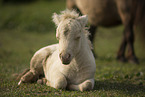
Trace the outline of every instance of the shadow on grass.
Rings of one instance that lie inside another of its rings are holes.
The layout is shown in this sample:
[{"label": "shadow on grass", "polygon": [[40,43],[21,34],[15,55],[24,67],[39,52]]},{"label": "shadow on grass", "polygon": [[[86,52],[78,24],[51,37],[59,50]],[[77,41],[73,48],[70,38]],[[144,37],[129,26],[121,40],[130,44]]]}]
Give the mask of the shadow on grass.
[{"label": "shadow on grass", "polygon": [[111,90],[120,91],[126,94],[132,95],[140,93],[143,94],[145,93],[145,86],[143,85],[138,85],[130,83],[130,81],[123,81],[121,82],[109,80],[105,80],[103,81],[95,81],[95,85],[94,90],[97,90],[98,92],[98,90],[111,91]]}]

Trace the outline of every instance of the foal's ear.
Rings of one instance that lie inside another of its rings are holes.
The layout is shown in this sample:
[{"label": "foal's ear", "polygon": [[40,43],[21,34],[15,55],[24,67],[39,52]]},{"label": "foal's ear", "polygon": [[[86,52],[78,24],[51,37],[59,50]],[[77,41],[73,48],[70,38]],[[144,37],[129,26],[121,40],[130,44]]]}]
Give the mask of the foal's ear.
[{"label": "foal's ear", "polygon": [[86,15],[82,15],[84,16],[81,16],[77,19],[80,23],[82,27],[85,27],[87,25],[88,21],[88,16]]},{"label": "foal's ear", "polygon": [[54,13],[52,17],[53,18],[53,22],[54,22],[57,27],[60,22],[60,18],[58,14]]}]

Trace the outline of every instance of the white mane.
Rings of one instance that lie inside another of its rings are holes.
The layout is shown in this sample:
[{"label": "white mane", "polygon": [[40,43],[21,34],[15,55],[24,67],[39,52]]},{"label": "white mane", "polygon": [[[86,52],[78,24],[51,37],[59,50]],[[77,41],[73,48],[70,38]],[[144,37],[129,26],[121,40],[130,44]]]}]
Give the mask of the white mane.
[{"label": "white mane", "polygon": [[[61,11],[59,16],[61,21],[62,21],[69,18],[73,19],[77,19],[79,16],[79,15],[76,11],[72,10],[74,11],[71,11],[67,9],[68,10]],[[53,19],[56,19],[54,17],[53,17]],[[54,20],[52,20],[54,21],[56,20]]]}]

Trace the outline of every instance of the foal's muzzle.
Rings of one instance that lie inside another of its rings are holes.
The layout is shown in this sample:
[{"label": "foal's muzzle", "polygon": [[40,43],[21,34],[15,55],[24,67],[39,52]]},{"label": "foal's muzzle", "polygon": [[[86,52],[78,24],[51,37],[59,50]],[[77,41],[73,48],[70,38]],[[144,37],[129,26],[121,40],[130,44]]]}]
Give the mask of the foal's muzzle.
[{"label": "foal's muzzle", "polygon": [[70,63],[71,59],[71,55],[70,54],[66,54],[60,53],[59,56],[63,64],[66,65]]}]

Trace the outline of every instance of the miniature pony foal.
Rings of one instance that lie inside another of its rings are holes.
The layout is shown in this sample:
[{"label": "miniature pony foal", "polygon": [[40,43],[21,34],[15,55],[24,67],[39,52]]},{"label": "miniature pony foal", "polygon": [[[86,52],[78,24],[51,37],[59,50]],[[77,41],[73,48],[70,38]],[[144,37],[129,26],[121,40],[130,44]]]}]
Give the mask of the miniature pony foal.
[{"label": "miniature pony foal", "polygon": [[87,23],[87,16],[79,16],[79,14],[74,11],[64,10],[66,11],[62,11],[60,15],[56,14],[53,15],[53,20],[57,27],[56,34],[56,38],[58,39],[59,43],[45,47],[37,51],[32,58],[30,64],[30,70],[26,74],[22,76],[20,80],[19,85],[23,82],[30,82],[34,80],[37,80],[39,76],[40,75],[44,73],[46,80],[46,85],[53,87],[57,89],[61,89],[78,90],[83,91],[88,90],[92,90],[94,86],[94,77],[96,69],[95,59],[91,50],[91,43],[88,39],[89,34],[85,27]]}]

